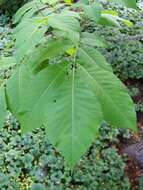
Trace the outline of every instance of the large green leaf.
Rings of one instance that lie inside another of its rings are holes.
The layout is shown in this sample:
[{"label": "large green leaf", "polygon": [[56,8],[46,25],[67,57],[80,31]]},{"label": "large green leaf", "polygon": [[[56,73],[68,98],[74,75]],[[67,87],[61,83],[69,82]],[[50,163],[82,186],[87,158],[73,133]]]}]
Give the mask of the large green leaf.
[{"label": "large green leaf", "polygon": [[[40,126],[44,125],[46,128],[47,134],[50,140],[60,151],[69,165],[73,167],[78,160],[85,152],[90,145],[94,140],[98,131],[98,129],[102,121],[103,120],[99,102],[90,88],[86,87],[84,80],[88,76],[80,68],[75,71],[75,69],[70,70],[67,64],[59,66],[55,65],[52,65],[32,78],[28,70],[24,66],[10,82],[9,82],[7,91],[8,95],[9,103],[11,107],[13,112],[17,115],[21,123],[23,131],[28,131]],[[16,89],[12,89],[13,83],[14,83]],[[20,80],[19,83],[16,81]]]},{"label": "large green leaf", "polygon": [[107,26],[116,26],[120,27],[120,23],[122,23],[128,26],[129,27],[133,26],[133,23],[130,21],[126,19],[124,19],[118,16],[118,15],[115,11],[105,10],[103,12],[102,10],[101,19],[97,22],[100,24]]},{"label": "large green leaf", "polygon": [[54,39],[50,37],[48,38],[50,39],[46,39],[45,42],[44,42],[38,46],[27,56],[25,58],[23,61],[23,63],[27,64],[29,68],[30,67],[32,69],[33,73],[37,73],[38,72],[49,65],[48,64],[49,59],[53,58],[55,59],[56,57],[61,55],[65,53],[66,51],[67,50],[73,46],[72,42],[66,39]]},{"label": "large green leaf", "polygon": [[91,20],[96,21],[96,22],[100,20],[101,14],[101,12],[102,8],[100,3],[94,3],[91,5],[85,5],[83,6],[85,14],[85,16]]},{"label": "large green leaf", "polygon": [[47,27],[43,19],[41,18],[34,18],[36,19],[31,19],[22,21],[15,29],[14,33],[16,40],[15,46],[16,50],[15,55],[17,59],[18,63],[20,63],[23,59],[25,55],[28,55],[32,50],[40,41],[44,36],[45,33],[47,29]]},{"label": "large green leaf", "polygon": [[14,22],[13,20],[14,24],[15,24],[19,22],[23,17],[26,13],[30,11],[31,11],[31,13],[31,15],[30,15],[31,17],[34,12],[32,11],[31,10],[34,8],[35,8],[35,2],[33,1],[31,1],[27,3],[18,10],[14,16]]},{"label": "large green leaf", "polygon": [[120,22],[121,22],[129,27],[133,26],[133,23],[130,21],[126,19],[121,18],[120,16],[119,18],[118,12],[111,10],[106,10],[106,9],[102,11],[101,18],[98,23],[106,26],[116,26],[120,27]]},{"label": "large green leaf", "polygon": [[74,42],[75,43],[77,43],[79,40],[79,34],[80,28],[78,20],[75,18],[70,16],[66,16],[66,17],[62,15],[59,16],[55,14],[51,16],[50,15],[47,21],[47,18],[41,19],[43,18],[36,18],[22,21],[16,28],[14,32],[16,40],[16,42],[15,46],[16,50],[15,54],[18,61],[19,62],[21,62],[25,56],[27,56],[35,47],[43,38],[46,31],[47,31],[48,25],[54,28],[62,31],[64,30],[63,34],[61,34],[65,36],[64,37],[68,38]]},{"label": "large green leaf", "polygon": [[80,64],[84,64],[86,63],[90,64],[97,65],[101,68],[105,70],[113,72],[111,71],[113,71],[111,65],[108,63],[107,62],[105,58],[99,51],[92,47],[80,45],[82,46],[80,47],[78,52],[79,60]]},{"label": "large green leaf", "polygon": [[87,65],[87,63],[85,63],[85,65],[80,66],[83,71],[87,74],[88,78],[97,98],[100,103],[104,117],[105,120],[110,124],[116,126],[120,128],[129,128],[135,130],[136,130],[136,117],[135,108],[132,100],[128,94],[127,90],[125,87],[117,77],[111,72],[105,70],[101,70],[97,65],[93,64]]},{"label": "large green leaf", "polygon": [[36,15],[36,16],[40,15],[44,15],[45,14],[41,11],[44,11],[46,8],[47,13],[48,13],[50,9],[50,12],[54,10],[52,7],[48,7],[48,6],[44,4],[47,2],[42,2],[42,0],[34,0],[32,1],[31,1],[25,4],[18,10],[14,16],[13,23],[16,24],[26,19],[28,19]]},{"label": "large green leaf", "polygon": [[63,36],[71,40],[76,44],[79,42],[80,34],[79,35],[80,29],[80,25],[78,19],[73,15],[74,16],[68,15],[70,16],[65,16],[61,14],[57,15],[59,14],[55,14],[51,16],[49,16],[48,21],[49,26],[51,26],[51,27],[60,31],[62,31],[62,36]]},{"label": "large green leaf", "polygon": [[119,23],[120,18],[118,16],[110,14],[104,13],[102,13],[101,16],[100,21],[99,19],[98,24],[100,24],[106,26],[113,26],[120,27],[120,21]]},{"label": "large green leaf", "polygon": [[107,47],[107,44],[104,39],[92,33],[84,32],[82,33],[81,34],[81,43],[87,45],[95,47]]}]

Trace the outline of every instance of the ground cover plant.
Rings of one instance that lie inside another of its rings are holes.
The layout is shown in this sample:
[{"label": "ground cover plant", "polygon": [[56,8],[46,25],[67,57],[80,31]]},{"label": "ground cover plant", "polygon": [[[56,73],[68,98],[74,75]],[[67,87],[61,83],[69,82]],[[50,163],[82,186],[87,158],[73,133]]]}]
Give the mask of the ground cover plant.
[{"label": "ground cover plant", "polygon": [[18,9],[18,8],[24,4],[25,3],[29,1],[26,0],[0,0],[0,4],[1,10],[0,8],[0,13],[6,13],[4,14],[10,17],[12,17]]},{"label": "ground cover plant", "polygon": [[50,143],[46,134],[44,128],[38,129],[23,135],[21,134],[19,125],[13,117],[9,117],[7,121],[6,126],[0,130],[0,144],[1,142],[0,151],[0,189],[5,190],[11,189],[14,190],[48,190],[74,190],[72,189],[81,190],[110,190],[111,188],[114,190],[120,190],[121,188],[124,190],[130,190],[131,186],[128,177],[124,175],[125,164],[120,155],[119,156],[115,147],[110,145],[118,142],[118,135],[124,134],[124,138],[129,138],[127,131],[119,131],[115,128],[111,128],[104,124],[100,129],[100,135],[96,141],[85,156],[81,158],[81,160],[72,173],[69,167],[64,164],[64,160],[61,156]]},{"label": "ground cover plant", "polygon": [[[26,132],[41,126],[44,126],[49,140],[64,157],[68,165],[73,168],[82,155],[85,153],[98,134],[98,129],[104,120],[110,124],[118,127],[136,130],[136,116],[133,102],[128,93],[126,88],[121,82],[113,73],[111,67],[97,49],[97,47],[106,47],[106,42],[100,37],[88,32],[82,30],[82,22],[86,19],[92,20],[97,23],[105,25],[114,25],[119,27],[121,23],[132,25],[130,21],[119,17],[117,12],[109,10],[103,8],[101,4],[96,2],[80,1],[74,4],[68,1],[62,2],[54,0],[55,1],[32,1],[26,4],[19,10],[15,16],[14,23],[17,25],[14,31],[14,35],[16,40],[15,45],[15,57],[4,58],[0,59],[2,63],[16,65],[16,71],[8,81],[1,82],[1,106],[0,110],[1,116],[1,124],[2,126],[8,109],[16,116],[20,123],[22,131]],[[136,1],[120,1],[130,7],[136,8]]]},{"label": "ground cover plant", "polygon": [[143,18],[142,11],[137,11],[132,9],[132,10],[125,8],[124,9],[119,7],[118,8],[110,4],[110,6],[105,5],[108,8],[118,10],[118,13],[124,18],[129,19],[135,24],[131,27],[127,27],[129,26],[122,25],[122,27],[111,28],[111,27],[98,26],[94,23],[93,22],[89,23],[90,22],[86,23],[85,27],[89,32],[93,32],[97,35],[101,35],[102,36],[108,41],[109,45],[107,48],[102,49],[103,53],[110,64],[112,64],[113,69],[115,74],[123,81],[127,80],[128,79],[141,79],[143,76],[142,69],[143,71],[143,42],[142,44],[143,37],[142,32],[143,26],[142,22]]}]

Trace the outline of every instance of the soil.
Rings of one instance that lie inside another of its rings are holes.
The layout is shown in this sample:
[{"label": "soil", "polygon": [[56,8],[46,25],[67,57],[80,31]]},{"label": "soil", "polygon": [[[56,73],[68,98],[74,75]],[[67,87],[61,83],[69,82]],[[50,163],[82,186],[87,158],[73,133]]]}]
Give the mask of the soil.
[{"label": "soil", "polygon": [[[126,165],[125,172],[126,174],[129,178],[132,185],[133,190],[139,190],[139,179],[143,174],[143,112],[137,112],[138,131],[139,132],[135,133],[131,132],[131,137],[128,141],[122,138],[121,137],[119,145],[117,145],[118,150],[120,155],[124,156],[125,158],[125,154],[128,155],[126,161]],[[143,102],[143,79],[139,79],[141,80],[129,80],[125,81],[125,83],[129,88],[133,87],[137,87],[139,90],[139,94],[133,98],[133,99],[135,103],[142,102]]]}]

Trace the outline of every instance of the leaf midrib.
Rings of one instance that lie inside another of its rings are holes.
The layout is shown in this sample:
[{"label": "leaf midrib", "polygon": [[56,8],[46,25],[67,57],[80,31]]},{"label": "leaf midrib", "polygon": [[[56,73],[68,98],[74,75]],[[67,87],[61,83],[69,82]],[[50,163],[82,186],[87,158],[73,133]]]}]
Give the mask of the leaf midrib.
[{"label": "leaf midrib", "polygon": [[72,119],[71,122],[72,120],[71,127],[71,144],[72,142],[71,151],[71,159],[73,162],[73,132],[74,126],[73,128],[74,124],[74,94],[75,80],[75,69],[73,66],[72,73],[72,89],[71,87],[72,91],[72,98],[71,99],[72,103],[71,101],[72,110],[71,115]]}]

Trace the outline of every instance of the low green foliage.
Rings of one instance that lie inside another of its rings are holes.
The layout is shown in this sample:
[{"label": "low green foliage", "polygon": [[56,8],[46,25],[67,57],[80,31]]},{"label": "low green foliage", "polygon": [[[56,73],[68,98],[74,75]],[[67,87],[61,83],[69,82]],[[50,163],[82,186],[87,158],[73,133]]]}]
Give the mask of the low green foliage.
[{"label": "low green foliage", "polygon": [[14,42],[13,44],[12,31],[12,30],[11,28],[7,26],[3,26],[3,24],[1,21],[0,23],[2,23],[2,26],[0,26],[0,57],[3,56],[11,56],[12,54]]},{"label": "low green foliage", "polygon": [[104,124],[100,129],[100,134],[96,142],[90,149],[86,156],[82,157],[79,163],[76,167],[72,173],[68,167],[64,163],[64,159],[60,155],[54,148],[50,143],[44,129],[36,129],[33,133],[29,133],[22,135],[18,124],[15,119],[9,117],[6,126],[0,130],[0,189],[5,190],[11,189],[12,190],[34,190],[38,189],[47,190],[74,190],[72,189],[81,190],[96,190],[94,189],[103,190],[130,190],[130,184],[128,179],[124,173],[125,164],[119,155],[114,147],[110,145],[118,142],[117,135],[123,135],[128,137],[128,132],[120,131],[115,128],[111,128]]},{"label": "low green foliage", "polygon": [[143,28],[143,20],[141,11],[137,11],[132,9],[122,8],[111,5],[106,5],[105,7],[109,9],[118,10],[120,16],[121,16],[126,19],[130,19],[134,24],[132,27],[128,27],[124,25],[121,26],[123,27],[117,28],[113,28],[105,26],[98,26],[93,23],[87,23],[85,26],[85,30],[90,32],[94,32],[96,35],[100,35],[108,41],[108,48],[104,49],[102,49],[102,51],[108,61],[113,67],[114,72],[118,77],[124,81],[125,80],[130,78],[133,79],[138,79],[143,78],[143,36],[142,32]]},{"label": "low green foliage", "polygon": [[25,3],[29,0],[0,0],[0,4],[1,10],[0,8],[0,13],[4,13],[8,15],[9,16],[14,16],[12,15],[16,13],[14,12],[18,10],[18,8],[19,8]]},{"label": "low green foliage", "polygon": [[142,177],[141,175],[140,180],[139,190],[143,190],[143,175]]},{"label": "low green foliage", "polygon": [[[141,93],[139,89],[137,88],[139,87],[131,87],[133,88],[129,88],[130,94],[134,99],[137,99],[135,106],[136,111],[139,112],[143,112],[143,102]],[[137,97],[139,98],[136,98]]]},{"label": "low green foliage", "polygon": [[143,101],[138,101],[140,102],[136,103],[135,108],[137,112],[143,112]]},{"label": "low green foliage", "polygon": [[5,15],[1,15],[0,18],[0,80],[7,79],[10,77],[12,72],[11,73],[11,69],[12,63],[11,65],[11,60],[15,60],[13,58],[11,59],[9,58],[13,55],[13,51],[14,41],[12,35],[12,30],[6,23],[7,19],[8,18],[3,16]]}]

